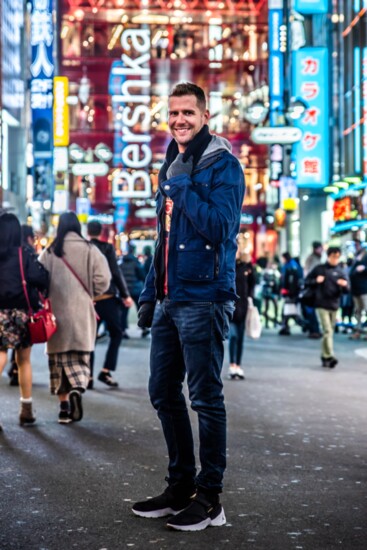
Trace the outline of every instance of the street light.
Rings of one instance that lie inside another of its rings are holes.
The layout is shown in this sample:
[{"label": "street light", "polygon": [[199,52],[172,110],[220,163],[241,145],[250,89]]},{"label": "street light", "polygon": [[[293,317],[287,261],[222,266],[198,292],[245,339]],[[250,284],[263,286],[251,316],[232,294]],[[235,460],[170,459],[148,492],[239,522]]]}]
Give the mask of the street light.
[{"label": "street light", "polygon": [[297,120],[301,118],[307,109],[308,107],[305,102],[301,99],[297,98],[291,98],[288,107],[286,111],[286,117],[287,117],[293,120]]},{"label": "street light", "polygon": [[265,121],[269,111],[269,107],[265,105],[262,101],[256,100],[244,110],[244,118],[250,123],[255,125],[260,124]]}]

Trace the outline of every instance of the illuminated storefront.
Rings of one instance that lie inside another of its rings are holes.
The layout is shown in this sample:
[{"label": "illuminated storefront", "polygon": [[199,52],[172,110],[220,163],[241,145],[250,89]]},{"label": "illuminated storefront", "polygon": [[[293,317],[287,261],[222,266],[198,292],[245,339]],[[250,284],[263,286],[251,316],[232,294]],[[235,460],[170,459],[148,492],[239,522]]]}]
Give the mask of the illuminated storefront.
[{"label": "illuminated storefront", "polygon": [[25,25],[25,8],[23,0],[2,0],[0,4],[0,72],[0,200],[0,207],[10,208],[24,217],[27,194],[26,183],[26,166],[24,160],[24,155],[26,140],[26,126],[25,93],[26,85],[24,39]]},{"label": "illuminated storefront", "polygon": [[[267,23],[266,2],[195,0],[150,1],[146,0],[61,0],[60,5],[60,21],[59,74],[68,78],[69,133],[67,184],[70,190],[70,207],[76,208],[76,197],[90,200],[90,215],[115,220],[112,229],[129,236],[150,238],[155,233],[154,196],[157,184],[157,175],[170,139],[167,130],[167,95],[177,81],[192,80],[205,89],[209,102],[211,130],[228,138],[232,144],[234,153],[244,166],[248,190],[244,210],[253,209],[254,224],[243,223],[241,230],[252,235],[246,245],[251,253],[256,254],[257,233],[266,233],[269,225],[266,218],[266,198],[268,191],[267,146],[253,144],[249,137],[253,127],[244,117],[245,110],[257,100],[268,102],[267,71]],[[108,168],[102,175],[102,164]],[[98,157],[98,150],[104,154]]]},{"label": "illuminated storefront", "polygon": [[336,51],[334,69],[335,80],[334,115],[336,121],[335,130],[336,134],[334,142],[334,181],[325,190],[333,200],[333,217],[331,230],[334,235],[339,235],[342,243],[355,235],[365,240],[367,225],[367,94],[367,0],[344,0],[338,3],[334,2],[332,20],[335,26],[337,39],[335,47]]}]

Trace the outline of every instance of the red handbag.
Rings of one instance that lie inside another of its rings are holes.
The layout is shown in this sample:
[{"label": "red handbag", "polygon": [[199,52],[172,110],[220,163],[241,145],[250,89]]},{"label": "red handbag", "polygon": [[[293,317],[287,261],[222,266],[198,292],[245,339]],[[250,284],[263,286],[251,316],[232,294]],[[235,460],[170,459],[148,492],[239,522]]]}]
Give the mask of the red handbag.
[{"label": "red handbag", "polygon": [[47,342],[57,329],[56,319],[52,311],[50,300],[43,298],[40,294],[40,299],[42,303],[42,309],[34,313],[30,303],[27,289],[27,285],[24,274],[23,263],[22,250],[20,246],[19,250],[19,261],[23,287],[29,310],[29,316],[30,318],[27,324],[30,336],[30,340],[32,344]]}]

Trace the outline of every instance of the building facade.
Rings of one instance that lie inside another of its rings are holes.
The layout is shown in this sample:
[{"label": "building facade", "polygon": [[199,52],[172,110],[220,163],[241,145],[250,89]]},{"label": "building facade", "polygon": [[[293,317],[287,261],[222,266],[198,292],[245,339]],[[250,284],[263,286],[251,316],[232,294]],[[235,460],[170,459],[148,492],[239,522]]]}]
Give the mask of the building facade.
[{"label": "building facade", "polygon": [[266,2],[230,1],[130,1],[60,0],[58,14],[58,75],[67,79],[68,137],[62,146],[55,147],[57,156],[65,158],[63,147],[67,149],[67,164],[55,171],[56,195],[62,209],[66,203],[80,213],[96,217],[102,221],[107,235],[115,232],[122,239],[153,239],[155,229],[154,196],[157,185],[157,175],[170,139],[167,130],[167,99],[175,82],[191,80],[203,87],[207,95],[211,114],[210,130],[230,139],[234,153],[243,165],[246,177],[247,189],[241,228],[243,246],[255,257],[267,251],[273,254],[276,247],[276,234],[273,229],[274,219],[267,211],[268,181],[268,147],[251,142],[250,135],[253,127],[246,117],[246,112],[256,100],[268,101],[267,48],[267,19]]}]

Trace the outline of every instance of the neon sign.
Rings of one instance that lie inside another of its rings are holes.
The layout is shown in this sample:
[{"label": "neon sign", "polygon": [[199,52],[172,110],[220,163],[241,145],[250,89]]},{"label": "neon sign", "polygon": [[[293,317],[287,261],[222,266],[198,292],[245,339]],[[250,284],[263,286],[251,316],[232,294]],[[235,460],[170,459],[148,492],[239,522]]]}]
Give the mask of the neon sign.
[{"label": "neon sign", "polygon": [[124,50],[121,61],[113,64],[110,76],[110,91],[112,98],[116,123],[115,130],[114,165],[122,168],[114,178],[112,184],[112,193],[114,199],[139,197],[146,198],[151,196],[151,183],[149,170],[152,157],[150,129],[150,91],[151,85],[149,64],[151,56],[150,51],[151,45],[149,29],[126,29],[121,36],[121,44]]},{"label": "neon sign", "polygon": [[51,199],[52,189],[53,131],[52,117],[53,99],[53,78],[54,74],[53,51],[54,34],[52,16],[53,0],[31,0],[31,64],[30,69],[32,78],[30,82],[33,135],[34,165],[34,180],[33,201]]}]

